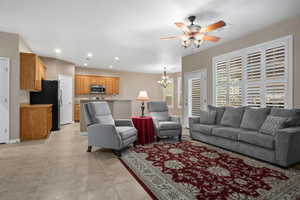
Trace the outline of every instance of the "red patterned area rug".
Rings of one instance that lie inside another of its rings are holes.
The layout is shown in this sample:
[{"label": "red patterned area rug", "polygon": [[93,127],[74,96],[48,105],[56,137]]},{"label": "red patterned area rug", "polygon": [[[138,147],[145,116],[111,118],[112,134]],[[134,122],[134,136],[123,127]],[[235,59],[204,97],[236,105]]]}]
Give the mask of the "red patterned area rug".
[{"label": "red patterned area rug", "polygon": [[153,144],[145,146],[138,146],[125,152],[120,160],[145,189],[154,199],[167,200],[185,200],[196,199],[219,200],[223,199],[238,200],[245,199],[250,200],[254,199],[265,200],[275,200],[280,199],[290,200],[299,199],[300,195],[300,171],[293,169],[285,170],[256,160],[196,141],[183,140],[182,142],[173,143],[163,142]]}]

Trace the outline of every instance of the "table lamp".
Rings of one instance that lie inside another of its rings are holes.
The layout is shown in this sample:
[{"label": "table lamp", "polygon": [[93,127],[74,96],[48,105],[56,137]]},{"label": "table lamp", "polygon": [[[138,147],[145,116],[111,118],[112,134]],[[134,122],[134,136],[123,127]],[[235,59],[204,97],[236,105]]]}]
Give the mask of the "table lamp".
[{"label": "table lamp", "polygon": [[141,108],[142,113],[141,117],[145,117],[144,112],[145,106],[144,102],[148,100],[149,100],[147,93],[147,91],[140,91],[138,96],[136,100],[138,101],[142,101]]}]

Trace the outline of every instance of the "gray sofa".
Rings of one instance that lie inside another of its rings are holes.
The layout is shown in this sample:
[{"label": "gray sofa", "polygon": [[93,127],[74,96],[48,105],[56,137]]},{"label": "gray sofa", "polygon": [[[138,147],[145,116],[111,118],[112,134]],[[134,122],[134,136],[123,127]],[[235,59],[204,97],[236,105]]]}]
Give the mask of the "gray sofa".
[{"label": "gray sofa", "polygon": [[161,137],[178,137],[179,142],[181,140],[182,132],[182,128],[179,117],[171,116],[169,115],[168,111],[168,107],[166,103],[167,102],[159,101],[153,101],[147,103],[147,107],[151,117],[152,117],[156,134],[156,138],[158,142],[159,141]]},{"label": "gray sofa", "polygon": [[104,102],[91,102],[84,105],[84,118],[87,126],[88,136],[88,152],[91,152],[93,146],[105,148],[113,149],[115,153],[119,156],[121,156],[121,151],[129,145],[134,143],[137,139],[137,130],[135,129],[131,120],[122,119],[120,120],[115,120],[113,119],[107,102],[103,101]]},{"label": "gray sofa", "polygon": [[[191,138],[197,140],[214,145],[256,158],[278,165],[285,167],[287,167],[300,161],[300,110],[298,109],[261,108],[258,109],[246,107],[240,107],[236,108],[228,107],[220,107],[208,106],[208,111],[217,113],[216,114],[214,123],[200,123],[201,116],[189,118],[189,130]],[[268,116],[275,116],[287,119],[284,127],[278,129],[271,135],[260,132],[264,122]]]}]

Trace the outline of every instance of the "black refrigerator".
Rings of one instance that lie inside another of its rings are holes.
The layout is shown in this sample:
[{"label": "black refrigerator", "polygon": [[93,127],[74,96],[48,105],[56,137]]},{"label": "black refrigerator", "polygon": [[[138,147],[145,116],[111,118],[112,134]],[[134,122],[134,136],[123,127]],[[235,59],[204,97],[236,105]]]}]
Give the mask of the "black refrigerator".
[{"label": "black refrigerator", "polygon": [[30,92],[30,104],[52,104],[52,131],[60,130],[60,98],[59,85],[59,81],[55,80],[42,80],[42,91],[40,92]]}]

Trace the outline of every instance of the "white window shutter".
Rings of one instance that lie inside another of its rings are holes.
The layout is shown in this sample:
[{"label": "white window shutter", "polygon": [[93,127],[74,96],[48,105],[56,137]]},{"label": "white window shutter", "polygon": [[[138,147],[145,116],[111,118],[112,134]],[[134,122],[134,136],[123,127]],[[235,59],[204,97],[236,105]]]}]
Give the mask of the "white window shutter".
[{"label": "white window shutter", "polygon": [[292,73],[293,69],[292,62],[292,36],[288,36],[279,39],[254,46],[219,56],[213,58],[214,70],[214,98],[216,106],[222,106],[226,105],[235,106],[248,105],[254,107],[270,107],[291,108],[293,103],[293,78]]},{"label": "white window shutter", "polygon": [[242,58],[243,57],[239,56],[230,59],[228,67],[229,69],[229,86],[228,101],[228,105],[231,106],[241,106],[242,104],[242,92],[241,88],[242,72]]},{"label": "white window shutter", "polygon": [[276,107],[283,108],[287,107],[287,103],[286,98],[288,90],[287,89],[287,66],[286,43],[278,42],[269,47],[265,51],[265,76],[266,80],[265,91],[265,99],[267,107]]},{"label": "white window shutter", "polygon": [[254,51],[249,51],[246,56],[246,64],[245,68],[246,74],[245,80],[246,84],[246,90],[245,95],[246,101],[246,105],[253,107],[261,107],[262,103],[261,99],[262,93],[261,93],[263,85],[262,84],[262,62],[262,51],[258,49]]},{"label": "white window shutter", "polygon": [[191,105],[192,116],[200,116],[201,102],[201,95],[200,97],[201,89],[201,79],[196,78],[198,79],[193,79],[191,80],[192,86],[191,99],[192,107]]},{"label": "white window shutter", "polygon": [[216,71],[216,99],[215,101],[217,106],[223,106],[227,105],[227,90],[228,78],[227,65],[227,61],[221,61],[216,63],[216,68],[215,73]]}]

